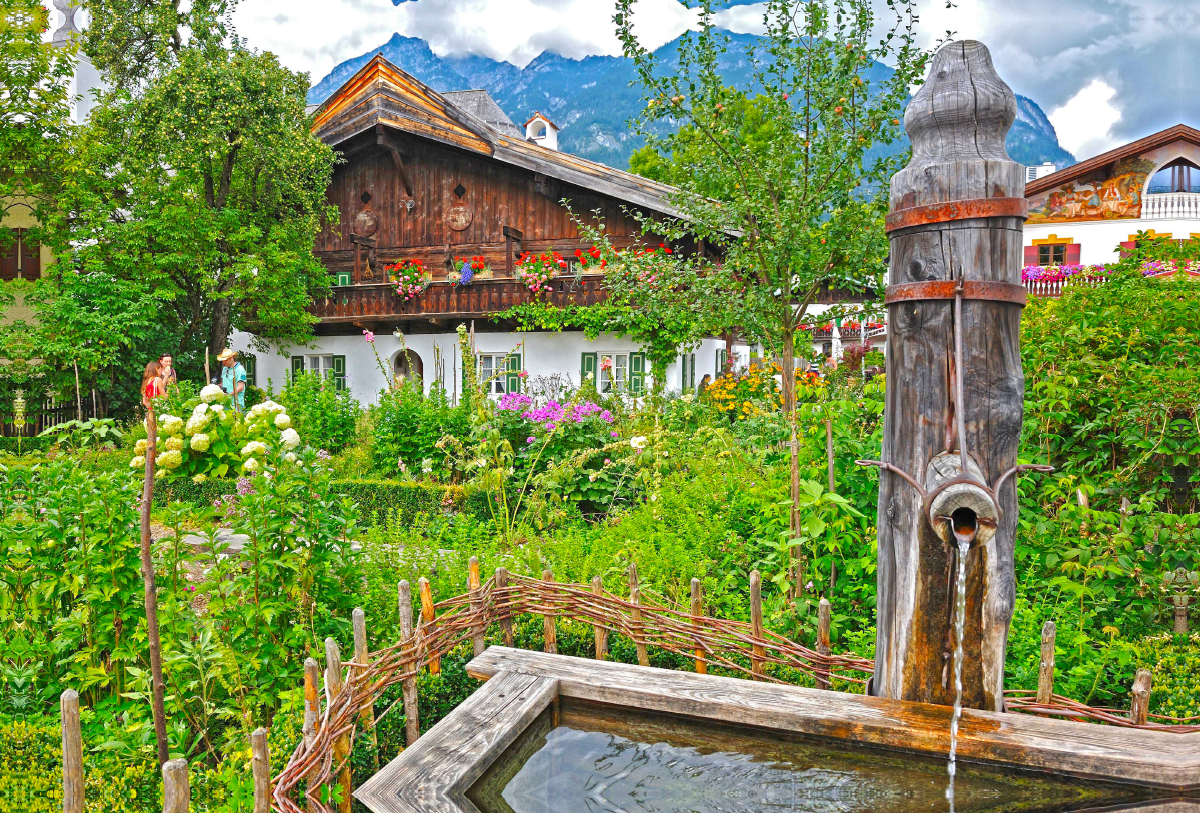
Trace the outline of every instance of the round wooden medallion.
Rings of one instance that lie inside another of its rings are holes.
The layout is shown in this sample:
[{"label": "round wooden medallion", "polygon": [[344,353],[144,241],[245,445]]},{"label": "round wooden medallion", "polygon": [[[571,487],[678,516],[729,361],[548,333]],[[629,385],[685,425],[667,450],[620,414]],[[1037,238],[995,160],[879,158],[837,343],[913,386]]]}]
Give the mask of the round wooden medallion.
[{"label": "round wooden medallion", "polygon": [[379,222],[377,216],[372,212],[368,210],[364,210],[359,212],[354,221],[353,226],[353,233],[362,237],[370,237],[377,231]]},{"label": "round wooden medallion", "polygon": [[456,203],[449,208],[447,215],[447,221],[450,228],[456,231],[462,231],[468,228],[471,224],[473,215],[471,209],[462,203]]}]

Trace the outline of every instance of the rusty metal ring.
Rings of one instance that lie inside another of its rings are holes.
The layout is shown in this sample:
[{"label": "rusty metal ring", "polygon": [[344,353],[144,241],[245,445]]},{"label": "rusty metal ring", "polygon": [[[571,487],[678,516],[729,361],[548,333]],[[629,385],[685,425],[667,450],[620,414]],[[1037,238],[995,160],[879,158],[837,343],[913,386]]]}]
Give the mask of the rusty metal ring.
[{"label": "rusty metal ring", "polygon": [[1016,217],[1024,220],[1029,215],[1026,198],[1000,197],[1002,198],[983,198],[937,203],[896,210],[886,216],[886,232],[891,232],[909,227],[969,219],[996,217]]},{"label": "rusty metal ring", "polygon": [[961,295],[964,300],[977,300],[1016,304],[1023,307],[1027,302],[1027,292],[1022,285],[1011,283],[977,280],[931,280],[927,281],[894,284],[887,287],[885,295],[885,306],[910,301],[943,300],[953,300],[959,295],[961,286]]}]

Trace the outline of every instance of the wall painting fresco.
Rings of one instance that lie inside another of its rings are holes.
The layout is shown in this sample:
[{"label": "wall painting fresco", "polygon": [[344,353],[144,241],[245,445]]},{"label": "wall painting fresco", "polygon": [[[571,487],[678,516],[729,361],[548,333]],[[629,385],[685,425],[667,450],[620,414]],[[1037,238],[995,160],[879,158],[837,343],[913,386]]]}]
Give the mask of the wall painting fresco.
[{"label": "wall painting fresco", "polygon": [[1077,179],[1032,200],[1027,224],[1136,218],[1140,217],[1142,192],[1147,178],[1157,164],[1152,160],[1141,158],[1126,158],[1117,162],[1105,178]]}]

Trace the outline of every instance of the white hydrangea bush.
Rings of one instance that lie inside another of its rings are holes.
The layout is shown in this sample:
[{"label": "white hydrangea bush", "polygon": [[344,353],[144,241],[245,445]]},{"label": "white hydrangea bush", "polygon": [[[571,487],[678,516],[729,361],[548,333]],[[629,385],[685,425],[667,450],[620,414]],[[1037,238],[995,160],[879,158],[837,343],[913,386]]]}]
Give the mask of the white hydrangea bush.
[{"label": "white hydrangea bush", "polygon": [[[216,385],[208,385],[178,409],[179,415],[164,413],[158,417],[155,456],[155,478],[188,476],[194,483],[202,483],[211,477],[222,478],[254,473],[273,460],[294,461],[302,440],[284,406],[270,400],[255,405],[245,412],[239,412],[232,407],[229,397]],[[140,440],[135,446],[130,469],[144,468],[148,449],[146,440]]]}]

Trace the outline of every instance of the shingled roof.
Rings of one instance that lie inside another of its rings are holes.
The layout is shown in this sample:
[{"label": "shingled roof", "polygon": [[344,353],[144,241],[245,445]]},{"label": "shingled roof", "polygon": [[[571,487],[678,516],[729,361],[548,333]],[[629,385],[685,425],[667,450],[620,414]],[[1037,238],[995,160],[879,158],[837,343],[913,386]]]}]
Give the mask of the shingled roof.
[{"label": "shingled roof", "polygon": [[441,94],[458,108],[483,122],[502,135],[515,138],[523,138],[524,134],[504,112],[486,90],[449,91]]},{"label": "shingled roof", "polygon": [[458,148],[490,156],[496,160],[519,167],[659,213],[677,217],[681,215],[667,200],[676,188],[567,153],[548,149],[524,140],[524,133],[508,134],[489,122],[488,102],[495,106],[494,100],[479,98],[474,91],[440,94],[379,55],[375,56],[314,111],[314,131],[323,141],[334,147],[357,135],[381,125]]}]

